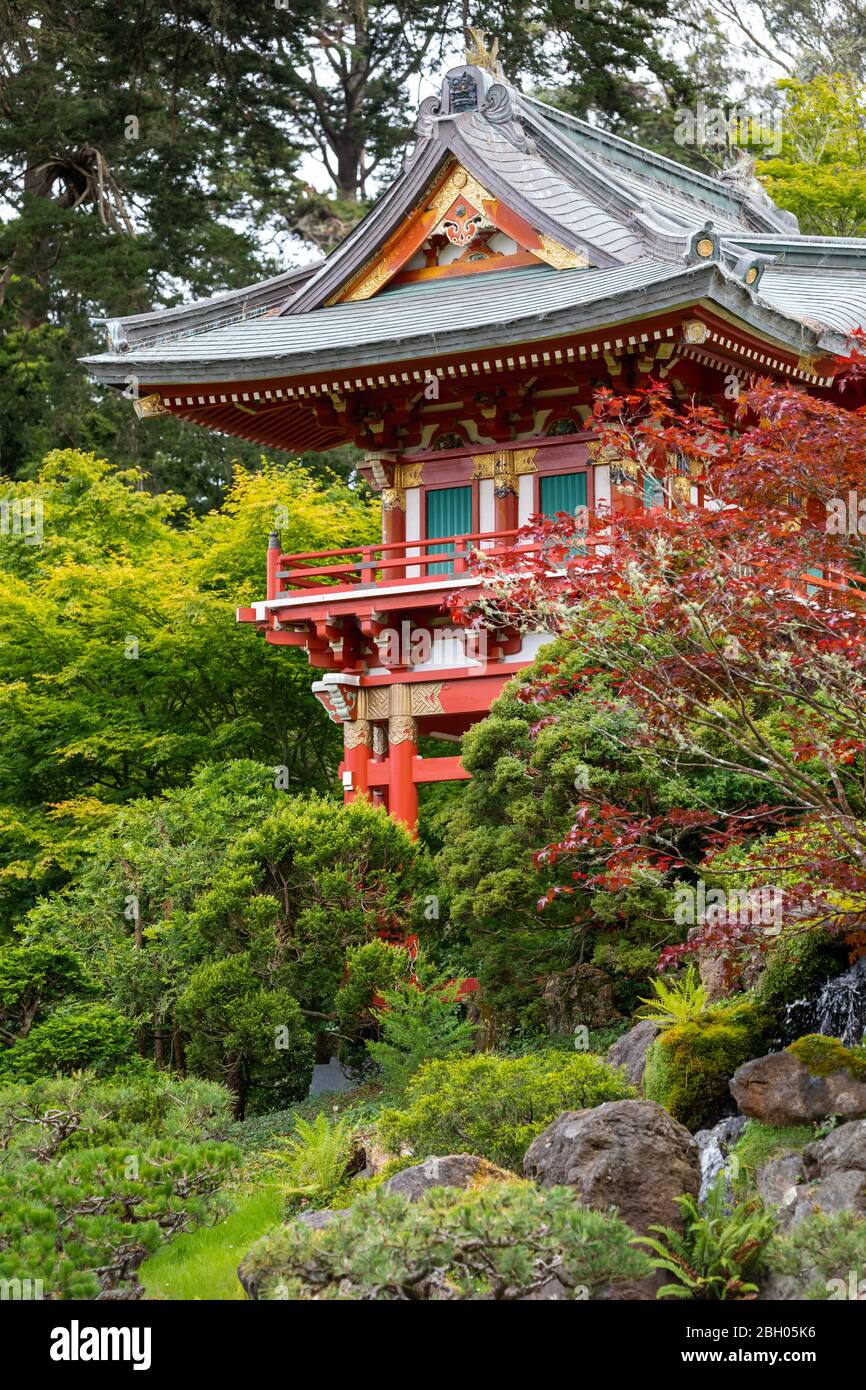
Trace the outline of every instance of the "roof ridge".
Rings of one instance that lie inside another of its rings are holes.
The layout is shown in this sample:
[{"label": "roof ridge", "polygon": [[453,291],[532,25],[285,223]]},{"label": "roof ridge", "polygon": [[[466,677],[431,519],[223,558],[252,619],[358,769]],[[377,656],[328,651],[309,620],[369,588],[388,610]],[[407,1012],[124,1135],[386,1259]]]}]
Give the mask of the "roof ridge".
[{"label": "roof ridge", "polygon": [[[646,164],[651,165],[712,192],[718,197],[723,198],[734,207],[747,208],[752,214],[771,221],[793,218],[792,214],[778,207],[765,192],[759,196],[743,185],[737,185],[705,173],[612,132],[601,126],[596,126],[537,97],[521,94],[522,102],[539,110],[556,124],[571,128],[613,148],[633,154]],[[778,228],[782,234],[798,235],[792,226]]]}]

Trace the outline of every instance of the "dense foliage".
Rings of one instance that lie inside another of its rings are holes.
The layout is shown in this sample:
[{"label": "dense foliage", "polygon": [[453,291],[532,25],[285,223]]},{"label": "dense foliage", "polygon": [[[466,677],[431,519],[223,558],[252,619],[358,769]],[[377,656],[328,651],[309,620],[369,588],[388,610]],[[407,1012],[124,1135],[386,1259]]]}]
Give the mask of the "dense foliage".
[{"label": "dense foliage", "polygon": [[20,484],[8,490],[12,498],[30,496],[41,506],[41,537],[4,536],[0,556],[5,601],[0,619],[0,698],[5,732],[0,759],[0,909],[6,922],[14,921],[37,893],[59,885],[92,847],[92,834],[129,801],[186,785],[198,764],[250,756],[283,770],[282,787],[329,786],[339,753],[327,721],[316,718],[304,655],[271,648],[235,618],[236,606],[261,594],[265,537],[279,520],[286,548],[325,547],[373,535],[375,511],[334,481],[319,485],[297,465],[267,466],[255,474],[240,471],[223,508],[198,521],[185,515],[183,499],[173,494],[148,495],[136,470],[117,470],[93,456],[66,449],[47,456],[35,487]]},{"label": "dense foliage", "polygon": [[568,1299],[588,1299],[610,1290],[625,1291],[649,1272],[649,1261],[632,1245],[633,1233],[618,1217],[581,1208],[569,1189],[536,1190],[529,1184],[488,1183],[467,1192],[433,1188],[414,1203],[380,1190],[362,1198],[317,1233],[296,1222],[277,1230],[253,1247],[244,1264],[244,1278],[264,1299],[445,1300],[514,1300],[529,1297],[557,1280]]},{"label": "dense foliage", "polygon": [[99,1081],[87,1072],[66,1080],[38,1080],[29,1085],[5,1085],[0,1091],[0,1139],[5,1157],[0,1169],[0,1280],[20,1281],[18,1296],[71,1299],[92,1298],[102,1293],[136,1294],[138,1265],[162,1240],[206,1220],[214,1208],[214,1198],[237,1154],[233,1147],[209,1137],[227,1120],[228,1096],[221,1088],[205,1083],[170,1079],[147,1071],[134,1080]]},{"label": "dense foliage", "polygon": [[521,1171],[525,1151],[547,1124],[565,1110],[577,1110],[634,1095],[630,1087],[600,1058],[590,1054],[547,1051],[513,1059],[487,1054],[464,1059],[432,1061],[421,1069],[409,1083],[403,1108],[383,1110],[379,1128],[384,1140],[395,1152],[407,1145],[417,1158],[456,1152],[473,1152],[505,1168]]}]

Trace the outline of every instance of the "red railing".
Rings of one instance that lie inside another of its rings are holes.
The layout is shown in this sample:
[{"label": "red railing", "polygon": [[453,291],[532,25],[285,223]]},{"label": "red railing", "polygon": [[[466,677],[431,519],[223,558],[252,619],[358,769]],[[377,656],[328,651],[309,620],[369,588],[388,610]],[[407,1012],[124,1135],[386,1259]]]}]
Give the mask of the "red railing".
[{"label": "red railing", "polygon": [[[274,599],[287,592],[300,590],[393,584],[408,579],[424,579],[465,574],[472,549],[481,548],[487,558],[516,553],[529,555],[549,548],[549,541],[515,544],[519,529],[409,540],[325,551],[280,554],[277,534],[272,535],[268,550],[267,599]],[[843,592],[851,588],[866,589],[866,576],[833,566],[822,575],[805,573],[801,576],[802,594]],[[602,537],[580,543],[603,543]]]},{"label": "red railing", "polygon": [[488,557],[514,552],[529,554],[546,548],[543,543],[514,545],[519,529],[393,542],[335,550],[280,555],[278,541],[272,537],[268,553],[268,599],[273,599],[288,591],[324,587],[349,587],[357,585],[387,584],[410,578],[423,579],[464,574],[472,550],[479,546]]}]

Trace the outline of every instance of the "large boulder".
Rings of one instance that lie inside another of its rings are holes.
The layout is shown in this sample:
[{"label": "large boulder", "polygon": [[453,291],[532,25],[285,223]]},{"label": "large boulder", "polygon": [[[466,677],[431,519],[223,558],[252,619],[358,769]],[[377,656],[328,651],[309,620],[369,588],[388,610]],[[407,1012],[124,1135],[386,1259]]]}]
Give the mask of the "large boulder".
[{"label": "large boulder", "polygon": [[789,1050],[758,1057],[747,1062],[736,1071],[730,1083],[730,1090],[741,1112],[747,1116],[771,1125],[784,1126],[813,1122],[832,1116],[849,1119],[866,1116],[866,1082],[855,1079],[845,1068],[816,1076]]},{"label": "large boulder", "polygon": [[816,1211],[829,1215],[851,1210],[859,1216],[866,1216],[866,1119],[841,1125],[825,1138],[808,1145],[800,1153],[783,1155],[765,1164],[756,1174],[756,1186],[764,1202],[778,1208],[780,1229],[794,1228]]},{"label": "large boulder", "polygon": [[660,1223],[682,1229],[682,1218],[674,1199],[685,1192],[697,1197],[700,1184],[699,1149],[691,1134],[659,1105],[645,1100],[610,1101],[593,1108],[565,1113],[552,1122],[529,1147],[524,1162],[525,1175],[543,1186],[570,1185],[584,1204],[599,1209],[617,1208],[621,1216],[634,1230],[645,1234],[651,1225]]},{"label": "large boulder", "polygon": [[807,1145],[803,1152],[803,1164],[808,1177],[820,1176],[824,1177],[836,1171],[857,1171],[866,1173],[866,1118],[838,1126],[825,1138]]},{"label": "large boulder", "polygon": [[432,1156],[419,1163],[398,1172],[381,1185],[384,1191],[402,1196],[410,1201],[415,1201],[427,1190],[434,1187],[468,1188],[486,1181],[514,1181],[514,1175],[477,1156],[469,1154],[453,1154],[444,1156]]},{"label": "large boulder", "polygon": [[630,1029],[612,1044],[606,1054],[606,1060],[611,1066],[622,1067],[627,1081],[638,1090],[642,1089],[643,1078],[648,1050],[660,1032],[658,1025],[651,1019],[644,1019]]},{"label": "large boulder", "polygon": [[551,1035],[557,1037],[572,1035],[579,1026],[591,1029],[602,1028],[620,1020],[622,1016],[613,1003],[613,981],[604,971],[588,963],[579,963],[567,971],[548,977],[543,992],[543,1003],[548,1029]]}]

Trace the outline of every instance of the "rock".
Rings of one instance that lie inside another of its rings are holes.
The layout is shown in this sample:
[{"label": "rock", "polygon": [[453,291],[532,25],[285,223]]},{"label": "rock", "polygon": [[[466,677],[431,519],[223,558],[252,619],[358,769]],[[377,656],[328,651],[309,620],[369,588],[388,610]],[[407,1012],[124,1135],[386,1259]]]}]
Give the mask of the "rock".
[{"label": "rock", "polygon": [[422,1162],[401,1170],[382,1184],[382,1190],[402,1196],[411,1201],[418,1200],[426,1190],[435,1187],[447,1187],[465,1189],[486,1181],[514,1181],[514,1174],[499,1168],[480,1157],[469,1154],[455,1154],[443,1156],[431,1156]]},{"label": "rock", "polygon": [[321,1209],[302,1212],[295,1219],[299,1224],[303,1224],[311,1229],[320,1229],[328,1224],[334,1219],[336,1212],[330,1209]]},{"label": "rock", "polygon": [[377,1175],[386,1164],[396,1156],[384,1148],[372,1137],[365,1137],[363,1138],[364,1160],[364,1166],[356,1176],[366,1178]]},{"label": "rock", "polygon": [[579,963],[566,972],[548,977],[543,992],[543,999],[548,1029],[552,1036],[572,1035],[582,1025],[588,1029],[601,1028],[620,1020],[622,1016],[613,1003],[613,982],[605,972],[587,963]]},{"label": "rock", "polygon": [[757,1171],[755,1181],[759,1195],[766,1204],[778,1207],[791,1207],[796,1203],[798,1195],[798,1185],[806,1179],[801,1156],[795,1153],[790,1153],[776,1158],[766,1163]]},{"label": "rock", "polygon": [[623,1220],[642,1235],[652,1224],[659,1223],[682,1229],[682,1218],[673,1198],[685,1193],[697,1196],[700,1183],[699,1149],[691,1134],[660,1106],[648,1101],[626,1100],[604,1103],[594,1108],[564,1113],[549,1125],[530,1146],[524,1160],[524,1174],[544,1187],[563,1185],[572,1186],[583,1203],[598,1209],[617,1208]]},{"label": "rock", "polygon": [[783,1051],[751,1060],[739,1068],[730,1082],[730,1090],[742,1113],[768,1124],[782,1126],[813,1122],[833,1115],[850,1119],[866,1116],[866,1082],[857,1081],[845,1070],[834,1071],[826,1075],[815,1075],[791,1052]]},{"label": "rock", "polygon": [[606,1060],[611,1066],[622,1067],[628,1083],[641,1091],[648,1050],[660,1032],[658,1025],[652,1019],[645,1019],[634,1026],[613,1043],[606,1053]]},{"label": "rock", "polygon": [[802,1157],[807,1176],[812,1177],[819,1176],[824,1177],[836,1171],[855,1171],[866,1172],[866,1120],[855,1120],[839,1126],[823,1139],[810,1144],[804,1149]]},{"label": "rock", "polygon": [[794,1228],[816,1211],[831,1215],[845,1210],[866,1216],[866,1121],[860,1120],[841,1125],[825,1138],[809,1145],[799,1154],[788,1154],[767,1163],[759,1170],[756,1180],[758,1190],[763,1200],[779,1209],[779,1226],[782,1230]]},{"label": "rock", "polygon": [[859,1171],[833,1172],[821,1181],[796,1188],[797,1201],[791,1213],[789,1225],[794,1228],[812,1214],[819,1211],[827,1215],[833,1215],[843,1211],[852,1211],[861,1216],[866,1215],[866,1175]]}]

